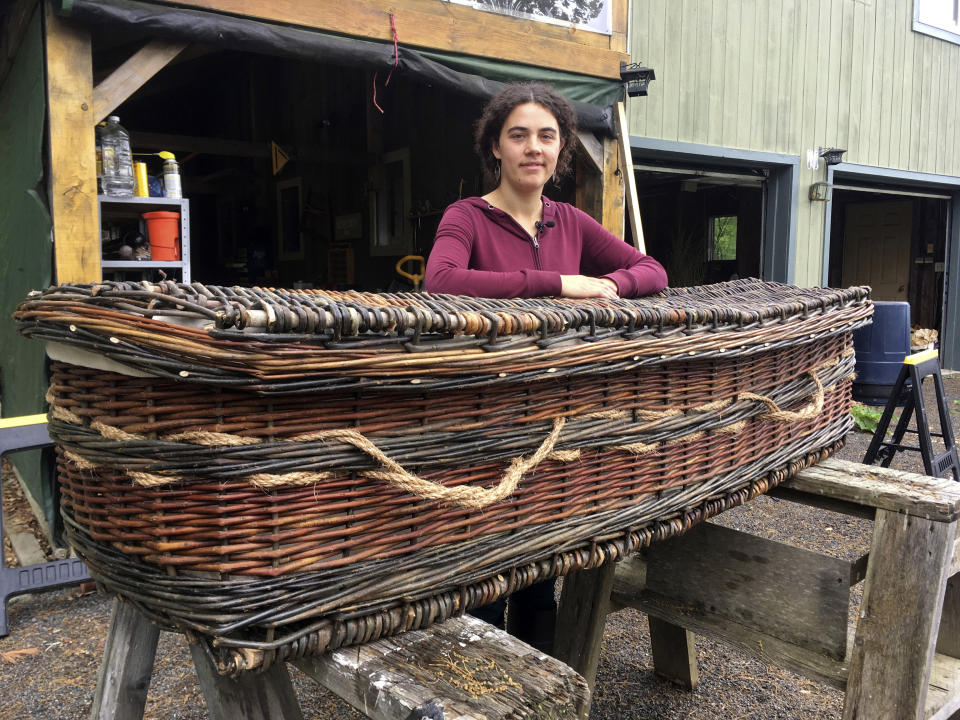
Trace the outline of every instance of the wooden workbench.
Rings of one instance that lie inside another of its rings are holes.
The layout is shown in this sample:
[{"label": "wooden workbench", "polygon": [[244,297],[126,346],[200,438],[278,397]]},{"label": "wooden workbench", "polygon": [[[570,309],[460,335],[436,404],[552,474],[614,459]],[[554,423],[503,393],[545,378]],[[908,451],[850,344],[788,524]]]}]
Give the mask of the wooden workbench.
[{"label": "wooden workbench", "polygon": [[[716,637],[760,658],[846,691],[843,720],[946,720],[960,709],[960,579],[957,555],[957,521],[960,510],[960,483],[832,459],[806,469],[772,493],[777,497],[874,520],[874,531],[870,554],[851,563],[706,522],[681,536],[656,544],[627,561],[570,575],[565,579],[558,622],[556,655],[577,670],[593,685],[606,613],[628,605],[649,615],[652,652],[656,672],[690,689],[697,685],[694,634]],[[858,622],[848,629],[849,589],[863,579],[865,584]]]}]

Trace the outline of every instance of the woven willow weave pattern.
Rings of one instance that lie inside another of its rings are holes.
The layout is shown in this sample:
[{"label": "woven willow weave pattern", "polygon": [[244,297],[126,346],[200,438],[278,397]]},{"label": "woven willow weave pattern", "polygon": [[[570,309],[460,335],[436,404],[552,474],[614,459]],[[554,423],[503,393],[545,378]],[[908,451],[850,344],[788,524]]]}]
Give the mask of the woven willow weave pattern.
[{"label": "woven willow weave pattern", "polygon": [[428,625],[543,579],[614,560],[753,497],[838,448],[850,426],[850,386],[854,365],[851,333],[872,315],[867,289],[804,289],[746,279],[708,287],[677,289],[636,301],[496,300],[424,295],[384,295],[121,283],[51,288],[26,298],[15,315],[21,334],[44,340],[52,357],[50,432],[57,444],[63,511],[68,535],[98,580],[168,627],[198,633],[209,641],[225,672],[236,672]]}]

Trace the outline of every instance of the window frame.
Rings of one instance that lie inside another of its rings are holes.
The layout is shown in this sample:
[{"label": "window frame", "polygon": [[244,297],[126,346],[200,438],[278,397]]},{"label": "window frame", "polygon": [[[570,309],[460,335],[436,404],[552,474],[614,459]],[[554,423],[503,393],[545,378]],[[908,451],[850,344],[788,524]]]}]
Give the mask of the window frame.
[{"label": "window frame", "polygon": [[[924,22],[920,20],[920,7],[922,2],[929,2],[932,0],[914,0],[913,24],[912,29],[916,32],[938,38],[954,44],[960,45],[960,21],[957,24],[957,31],[953,31],[934,25]],[[960,20],[960,4],[957,0],[953,0],[955,16]]]}]

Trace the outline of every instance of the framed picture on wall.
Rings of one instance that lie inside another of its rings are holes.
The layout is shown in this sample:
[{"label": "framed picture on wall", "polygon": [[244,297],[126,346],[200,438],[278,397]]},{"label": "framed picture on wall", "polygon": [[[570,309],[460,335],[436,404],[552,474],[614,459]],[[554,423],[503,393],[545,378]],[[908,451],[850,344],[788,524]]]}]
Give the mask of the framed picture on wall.
[{"label": "framed picture on wall", "polygon": [[280,261],[304,259],[304,246],[302,228],[302,185],[299,177],[277,183],[277,210],[279,257]]}]

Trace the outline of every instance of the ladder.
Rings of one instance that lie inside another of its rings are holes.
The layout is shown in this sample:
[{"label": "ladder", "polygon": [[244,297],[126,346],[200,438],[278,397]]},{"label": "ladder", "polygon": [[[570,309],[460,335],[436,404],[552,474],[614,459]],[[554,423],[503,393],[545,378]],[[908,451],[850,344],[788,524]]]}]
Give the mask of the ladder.
[{"label": "ladder", "polygon": [[[864,464],[873,465],[879,457],[881,466],[888,468],[896,452],[906,450],[919,451],[923,459],[926,475],[934,477],[945,477],[945,472],[950,471],[955,481],[960,481],[960,461],[955,443],[936,349],[931,349],[906,357],[883,413],[863,460]],[[922,394],[922,381],[929,376],[933,378],[940,422],[940,433],[931,433]],[[903,410],[890,441],[884,440],[895,409],[902,402]],[[931,437],[941,437],[946,449],[941,455],[934,456]],[[903,436],[908,432],[918,435],[918,447],[902,444]],[[916,430],[908,429],[911,417],[916,414]]]}]

